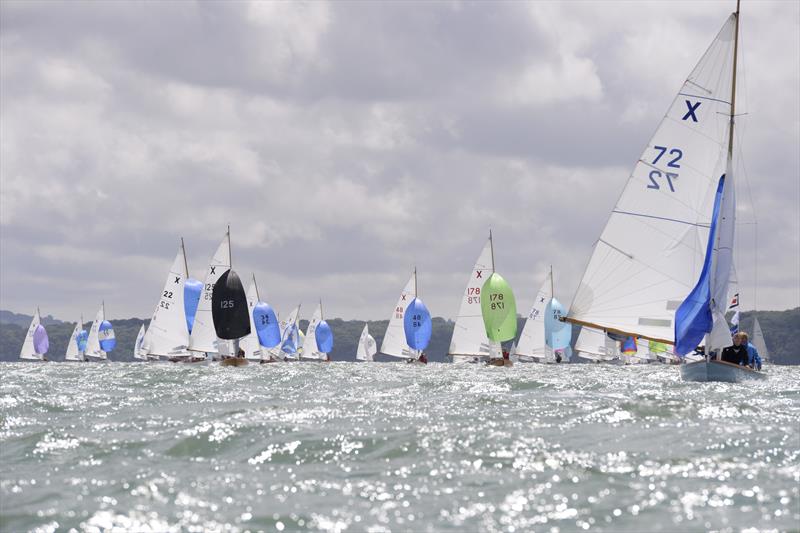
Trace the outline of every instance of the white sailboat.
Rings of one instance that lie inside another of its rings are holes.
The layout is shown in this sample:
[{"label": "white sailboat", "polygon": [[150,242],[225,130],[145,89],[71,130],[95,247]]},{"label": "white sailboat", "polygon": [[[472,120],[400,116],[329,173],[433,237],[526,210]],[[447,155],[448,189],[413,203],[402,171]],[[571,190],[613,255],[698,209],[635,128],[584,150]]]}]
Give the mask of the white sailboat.
[{"label": "white sailboat", "polygon": [[105,319],[105,312],[104,301],[100,307],[90,328],[87,343],[85,354],[85,358],[93,362],[107,362],[108,358],[107,353],[101,349],[100,342],[100,334],[99,329],[102,323]]},{"label": "white sailboat", "polygon": [[211,259],[206,273],[204,285],[194,320],[194,324],[189,339],[189,350],[203,354],[210,354],[218,357],[220,344],[214,326],[212,314],[212,297],[214,286],[223,273],[231,268],[230,228],[224,237]]},{"label": "white sailboat", "polygon": [[757,317],[754,317],[753,327],[752,342],[753,345],[757,350],[761,358],[763,363],[769,362],[769,351],[766,344],[763,332]]},{"label": "white sailboat", "polygon": [[147,361],[148,357],[147,349],[143,347],[143,343],[146,333],[146,329],[143,323],[141,326],[134,344],[134,350],[133,355],[135,360]]},{"label": "white sailboat", "polygon": [[185,313],[184,294],[185,283],[188,277],[188,269],[183,238],[169,271],[148,327],[142,340],[141,347],[137,352],[143,354],[147,360],[157,360],[161,358],[181,362],[187,362],[193,359],[196,355],[188,350],[190,336],[188,330]]},{"label": "white sailboat", "polygon": [[298,350],[301,346],[300,338],[301,334],[297,326],[299,319],[299,313],[301,308],[301,304],[297,304],[299,305],[288,315],[286,319],[279,322],[281,335],[281,341],[276,347],[269,350],[269,353],[272,360],[295,360],[299,357]]},{"label": "white sailboat", "polygon": [[416,358],[419,355],[407,345],[405,337],[404,324],[404,318],[406,309],[416,296],[416,270],[415,270],[400,295],[391,315],[387,329],[382,342],[380,352],[389,356],[404,359]]},{"label": "white sailboat", "polygon": [[20,360],[29,361],[45,361],[44,354],[37,352],[34,345],[34,336],[37,329],[41,322],[40,314],[38,306],[34,313],[19,355]]},{"label": "white sailboat", "polygon": [[376,340],[370,335],[368,325],[366,323],[359,338],[356,355],[356,360],[359,361],[372,362],[377,351]]},{"label": "white sailboat", "polygon": [[599,342],[607,333],[670,345],[674,344],[675,313],[694,286],[703,268],[718,180],[730,167],[725,148],[730,146],[733,106],[731,102],[737,13],[730,17],[679,91],[662,121],[638,161],[597,242],[571,306],[567,320],[582,327],[576,348],[581,356],[598,361],[616,357],[619,349],[610,350],[607,341]]},{"label": "white sailboat", "polygon": [[260,345],[253,317],[253,311],[259,300],[258,290],[255,276],[253,273],[252,281],[247,290],[247,295],[248,313],[250,321],[251,334],[240,341],[240,348],[244,350],[246,358],[252,360],[263,360],[262,348]]},{"label": "white sailboat", "polygon": [[323,361],[327,359],[327,354],[320,352],[317,347],[316,330],[322,319],[322,306],[320,302],[311,317],[308,324],[303,342],[303,348],[300,354],[300,360],[305,361]]},{"label": "white sailboat", "polygon": [[453,363],[476,363],[488,360],[490,356],[490,344],[487,336],[481,311],[481,289],[485,281],[494,273],[492,232],[475,263],[466,286],[455,322],[448,354]]},{"label": "white sailboat", "polygon": [[545,327],[545,310],[552,297],[552,271],[547,277],[538,291],[519,338],[514,354],[520,362],[538,362],[554,360],[551,348],[546,344]]},{"label": "white sailboat", "polygon": [[81,315],[79,323],[78,321],[68,341],[67,348],[65,354],[65,362],[84,362],[84,355],[80,345],[82,341],[81,338],[81,334],[87,335],[83,328],[83,318]]}]

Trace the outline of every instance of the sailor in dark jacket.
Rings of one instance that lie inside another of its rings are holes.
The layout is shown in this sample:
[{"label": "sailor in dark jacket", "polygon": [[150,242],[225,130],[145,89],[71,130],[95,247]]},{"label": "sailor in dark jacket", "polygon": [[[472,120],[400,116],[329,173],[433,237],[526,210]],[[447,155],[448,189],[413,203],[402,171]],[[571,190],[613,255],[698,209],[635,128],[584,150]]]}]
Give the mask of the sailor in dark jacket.
[{"label": "sailor in dark jacket", "polygon": [[723,349],[721,356],[722,361],[738,365],[748,366],[749,361],[749,357],[746,340],[743,344],[741,335],[738,332],[733,338],[733,345]]}]

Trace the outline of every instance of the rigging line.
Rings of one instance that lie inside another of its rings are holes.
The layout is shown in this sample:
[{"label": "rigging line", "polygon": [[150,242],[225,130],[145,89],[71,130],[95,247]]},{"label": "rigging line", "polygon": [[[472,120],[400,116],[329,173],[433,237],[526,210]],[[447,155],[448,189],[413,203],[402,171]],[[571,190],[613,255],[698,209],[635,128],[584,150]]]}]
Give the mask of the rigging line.
[{"label": "rigging line", "polygon": [[679,223],[681,224],[698,227],[710,228],[710,224],[699,223],[695,223],[671,218],[632,212],[617,210],[616,209],[612,212],[620,214],[660,220]]},{"label": "rigging line", "polygon": [[[694,98],[696,98],[724,103],[730,105],[730,102],[720,99],[690,94],[681,92],[682,93],[678,93],[679,95]],[[711,91],[708,92],[711,94]]]}]

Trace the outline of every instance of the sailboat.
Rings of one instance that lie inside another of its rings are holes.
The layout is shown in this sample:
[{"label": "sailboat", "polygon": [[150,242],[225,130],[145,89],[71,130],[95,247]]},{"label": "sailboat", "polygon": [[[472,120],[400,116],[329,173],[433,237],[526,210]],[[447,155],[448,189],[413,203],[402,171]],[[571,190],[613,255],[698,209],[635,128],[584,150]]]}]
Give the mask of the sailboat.
[{"label": "sailboat", "polygon": [[65,356],[65,362],[84,362],[84,351],[85,351],[88,339],[88,332],[83,329],[83,316],[81,316],[80,321],[76,323],[75,327],[68,341]]},{"label": "sailboat", "polygon": [[481,310],[486,334],[489,340],[490,358],[488,364],[494,366],[513,366],[508,353],[503,353],[501,343],[515,338],[517,333],[516,302],[510,286],[500,274],[494,272],[485,282],[481,290]]},{"label": "sailboat", "polygon": [[142,324],[138,333],[134,344],[134,348],[133,355],[134,359],[142,361],[147,361],[148,357],[147,350],[143,347],[143,343],[146,333],[146,329],[144,324]]},{"label": "sailboat", "polygon": [[333,343],[333,337],[329,325],[324,321],[322,313],[322,303],[320,301],[311,318],[307,327],[300,360],[305,361],[327,361],[329,352],[331,351]]},{"label": "sailboat", "polygon": [[408,363],[427,364],[427,357],[424,352],[428,345],[432,334],[432,322],[430,314],[427,308],[419,297],[416,282],[416,270],[415,268],[414,277],[415,286],[414,289],[415,297],[406,307],[403,319],[404,333],[407,345],[412,351],[413,357],[407,360]]},{"label": "sailboat", "polygon": [[381,344],[380,353],[393,357],[408,360],[416,355],[408,346],[405,341],[404,318],[407,307],[416,296],[416,268],[401,293],[397,302],[394,308]]},{"label": "sailboat", "polygon": [[110,322],[105,319],[105,306],[103,301],[89,330],[86,347],[84,355],[87,360],[94,362],[108,362],[108,352],[114,349],[116,342],[112,326]]},{"label": "sailboat", "polygon": [[169,271],[148,327],[142,339],[141,345],[136,353],[136,357],[156,361],[160,358],[175,362],[204,362],[206,357],[199,357],[188,349],[190,337],[186,316],[185,295],[186,297],[185,284],[188,277],[188,267],[183,239],[181,238],[180,245]]},{"label": "sailboat", "polygon": [[288,316],[285,320],[280,321],[280,341],[278,345],[269,351],[271,360],[294,361],[298,360],[299,356],[298,351],[302,346],[300,338],[302,335],[298,327],[299,315],[301,303]]},{"label": "sailboat", "polygon": [[219,342],[215,332],[212,313],[212,292],[217,281],[231,266],[230,229],[229,227],[224,237],[211,259],[206,273],[204,285],[194,317],[191,333],[189,339],[189,351],[197,352],[199,357],[206,358],[209,354],[213,358],[219,358]]},{"label": "sailboat", "polygon": [[448,351],[448,355],[453,363],[476,363],[488,360],[490,355],[489,340],[486,335],[481,309],[481,289],[484,283],[494,271],[493,256],[493,242],[490,230],[489,238],[486,243],[475,263],[466,286],[455,322],[452,336]]},{"label": "sailboat", "polygon": [[49,347],[49,340],[45,329],[42,323],[38,306],[34,313],[19,355],[20,360],[27,361],[47,361],[45,355]]},{"label": "sailboat", "polygon": [[266,303],[261,301],[254,273],[247,294],[248,312],[250,321],[251,333],[241,341],[241,346],[247,359],[262,362],[272,362],[271,349],[279,345],[281,338],[279,323],[273,309]]},{"label": "sailboat", "polygon": [[[737,42],[738,6],[684,83],[635,166],[594,248],[566,320],[582,327],[575,350],[583,357],[598,360],[612,360],[619,348],[619,339],[631,337],[673,347],[676,341],[676,312],[693,289],[706,263],[706,243],[711,236],[720,175],[729,175],[727,204],[734,200],[731,169],[735,88],[735,61]],[[730,252],[719,255],[715,262],[720,292],[730,279]],[[616,349],[608,350],[608,334],[615,335]],[[734,221],[727,206],[728,226]],[[721,298],[724,305],[729,301],[726,294]]]},{"label": "sailboat", "polygon": [[763,363],[769,362],[769,352],[765,340],[764,334],[756,316],[754,319],[753,325],[752,344],[757,350],[761,358]]},{"label": "sailboat", "polygon": [[554,279],[552,265],[549,274],[538,291],[532,307],[528,315],[515,350],[510,353],[520,362],[564,363],[569,362],[571,351],[570,346],[572,331],[571,325],[560,320],[566,313],[562,305],[554,296]]},{"label": "sailboat", "polygon": [[369,333],[368,323],[365,323],[365,325],[360,336],[356,353],[356,360],[359,361],[372,362],[377,351],[375,339]]}]

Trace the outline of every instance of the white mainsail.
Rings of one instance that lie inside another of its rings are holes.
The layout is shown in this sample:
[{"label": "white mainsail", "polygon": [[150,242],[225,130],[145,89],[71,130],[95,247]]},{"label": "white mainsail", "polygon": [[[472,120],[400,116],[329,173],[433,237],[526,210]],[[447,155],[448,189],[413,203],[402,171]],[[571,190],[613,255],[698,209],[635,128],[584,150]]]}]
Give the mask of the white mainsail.
[{"label": "white mainsail", "polygon": [[569,319],[574,322],[620,333],[672,343],[675,311],[695,285],[703,265],[712,209],[719,177],[726,171],[726,154],[731,108],[731,70],[734,52],[735,18],[732,14],[680,90],[635,167],[595,246],[570,310]]},{"label": "white mainsail", "polygon": [[312,315],[305,333],[305,338],[303,342],[302,358],[305,359],[322,360],[326,358],[326,354],[318,351],[316,339],[316,329],[322,319],[322,315],[321,304],[318,305]]},{"label": "white mainsail", "polygon": [[224,272],[231,268],[230,235],[228,231],[211,259],[205,278],[204,285],[198,305],[190,338],[189,349],[193,351],[212,353],[216,353],[218,342],[213,322],[211,303],[214,285]]},{"label": "white mainsail", "polygon": [[404,321],[404,316],[406,308],[416,296],[416,272],[414,272],[401,293],[396,305],[395,306],[382,342],[380,352],[387,355],[402,358],[415,357],[417,354],[408,347],[405,340]]},{"label": "white mainsail", "polygon": [[759,353],[763,363],[769,362],[769,352],[767,347],[762,329],[758,321],[757,317],[754,317],[752,339],[752,343]]},{"label": "white mainsail", "polygon": [[107,360],[107,353],[100,348],[99,329],[101,323],[105,320],[104,309],[104,304],[101,305],[90,328],[87,343],[85,354],[86,356],[104,360]]},{"label": "white mainsail", "polygon": [[373,361],[376,350],[376,340],[369,334],[368,324],[365,324],[359,339],[356,355],[356,360],[361,361]]},{"label": "white mainsail", "polygon": [[83,327],[83,319],[82,315],[80,321],[76,323],[76,325],[68,341],[65,357],[65,361],[83,361],[83,353],[79,350],[78,341],[78,337]]},{"label": "white mainsail", "polygon": [[43,354],[36,353],[34,346],[34,335],[36,328],[40,325],[41,321],[39,309],[37,308],[34,313],[21,349],[19,357],[22,360],[43,360]]},{"label": "white mainsail", "polygon": [[144,324],[142,324],[138,333],[134,346],[134,358],[138,360],[147,360],[148,350],[143,345],[146,334],[146,330]]},{"label": "white mainsail", "polygon": [[255,306],[259,300],[258,288],[256,282],[255,276],[253,273],[252,281],[246,292],[251,333],[240,341],[240,348],[244,350],[246,359],[262,359],[262,349],[260,345],[253,317],[253,311]]},{"label": "white mainsail", "polygon": [[517,345],[515,353],[524,360],[525,358],[544,359],[552,355],[552,350],[547,345],[545,333],[545,309],[553,296],[552,292],[551,271],[544,281],[537,294],[522,331]]},{"label": "white mainsail", "polygon": [[454,362],[469,362],[477,358],[488,359],[490,355],[490,347],[481,311],[480,292],[484,283],[494,272],[492,241],[491,234],[472,269],[465,291],[462,294],[462,299],[455,322],[448,354]]},{"label": "white mainsail", "polygon": [[182,240],[180,246],[172,264],[150,322],[143,339],[142,345],[145,355],[172,357],[192,356],[188,351],[189,335],[186,319],[184,300],[184,288],[188,273],[184,244]]}]

